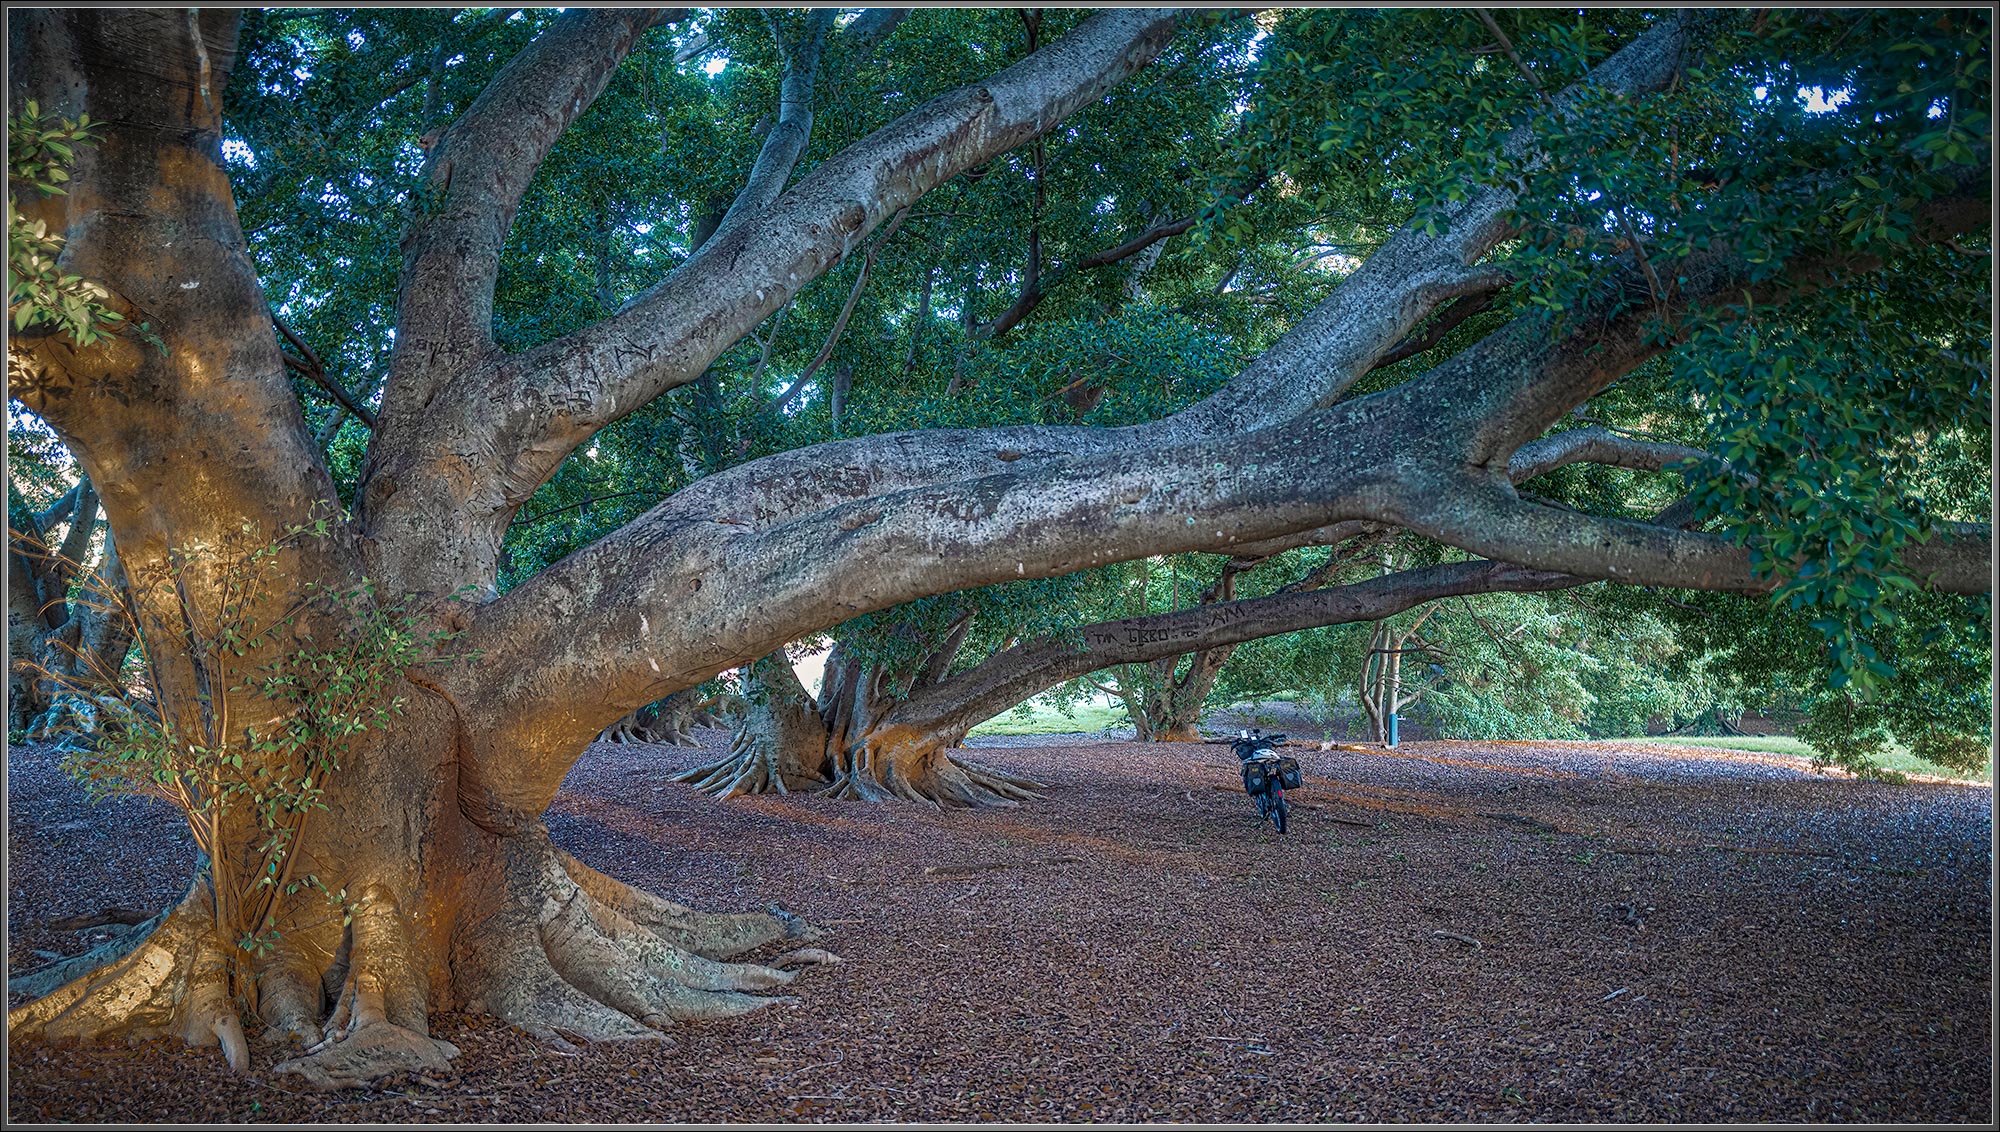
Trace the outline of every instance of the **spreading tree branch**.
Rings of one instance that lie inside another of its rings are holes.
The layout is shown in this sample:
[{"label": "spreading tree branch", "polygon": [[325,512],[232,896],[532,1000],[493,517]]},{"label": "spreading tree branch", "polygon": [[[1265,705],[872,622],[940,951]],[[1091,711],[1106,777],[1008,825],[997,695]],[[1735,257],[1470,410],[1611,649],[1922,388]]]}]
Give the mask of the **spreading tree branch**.
[{"label": "spreading tree branch", "polygon": [[373,430],[378,423],[374,412],[355,398],[326,372],[324,364],[317,354],[283,322],[274,311],[272,317],[273,325],[298,354],[282,354],[287,367],[307,378],[331,396],[339,406]]}]

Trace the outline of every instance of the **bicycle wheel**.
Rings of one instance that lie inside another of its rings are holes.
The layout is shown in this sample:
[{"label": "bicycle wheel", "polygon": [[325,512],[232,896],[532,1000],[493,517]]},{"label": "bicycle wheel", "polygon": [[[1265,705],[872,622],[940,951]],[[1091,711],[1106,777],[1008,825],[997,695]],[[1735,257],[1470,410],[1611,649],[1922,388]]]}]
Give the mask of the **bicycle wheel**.
[{"label": "bicycle wheel", "polygon": [[1269,815],[1278,833],[1285,834],[1288,828],[1288,822],[1289,808],[1288,804],[1282,797],[1278,797],[1272,802]]}]

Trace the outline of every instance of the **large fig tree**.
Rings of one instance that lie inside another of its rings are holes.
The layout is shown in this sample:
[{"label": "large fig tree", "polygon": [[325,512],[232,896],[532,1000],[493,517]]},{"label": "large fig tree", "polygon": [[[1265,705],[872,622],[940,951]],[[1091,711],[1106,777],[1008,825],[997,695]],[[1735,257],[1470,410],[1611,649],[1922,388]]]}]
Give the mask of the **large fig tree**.
[{"label": "large fig tree", "polygon": [[[828,51],[874,49],[891,17],[791,19],[776,38],[786,77],[750,170],[677,266],[601,318],[525,349],[507,350],[495,334],[495,289],[511,230],[538,168],[651,28],[681,12],[571,9],[514,55],[464,110],[410,147],[424,173],[401,238],[387,379],[365,411],[373,426],[349,517],[287,373],[316,366],[275,332],[222,163],[223,95],[236,60],[237,12],[67,8],[11,19],[9,99],[103,123],[102,143],[79,152],[64,195],[14,188],[17,208],[64,238],[62,270],[106,288],[108,308],[154,335],[80,341],[31,324],[10,346],[11,393],[53,427],[98,492],[124,568],[163,726],[245,775],[299,795],[299,746],[281,740],[316,691],[266,674],[394,625],[393,723],[353,730],[279,840],[256,814],[210,810],[208,866],[187,898],[119,954],[10,1014],[10,1033],[85,1038],[176,1033],[244,1059],[242,1008],[305,1048],[287,1067],[329,1085],[437,1063],[455,1052],[427,1034],[433,1010],[484,1011],[537,1034],[634,1039],[672,1021],[751,1011],[793,972],[730,959],[811,930],[782,914],[696,912],[598,873],[552,845],[542,817],[584,746],[629,712],[851,618],[928,596],[1165,553],[1222,552],[1369,523],[1403,527],[1520,571],[1702,590],[1765,594],[1825,559],[1840,569],[1808,577],[1811,600],[1864,573],[1960,594],[1988,588],[1987,533],[1901,516],[1878,561],[1798,540],[1768,494],[1831,480],[1776,476],[1751,442],[1725,452],[1698,504],[1738,520],[1737,536],[1539,503],[1515,490],[1510,461],[1620,379],[1651,365],[1722,409],[1740,367],[1759,391],[1780,383],[1757,343],[1782,338],[1808,378],[1834,383],[1860,352],[1823,333],[1983,235],[1989,209],[1982,77],[1956,86],[1954,30],[1917,29],[1947,50],[1911,56],[1905,86],[1930,99],[1867,125],[1760,119],[1747,96],[1768,20],[1672,12],[1519,44],[1480,25],[1423,148],[1456,156],[1419,170],[1392,143],[1396,51],[1434,61],[1468,34],[1395,24],[1306,23],[1291,84],[1271,79],[1246,121],[1245,176],[1219,178],[1228,205],[1262,177],[1296,201],[1317,193],[1312,154],[1385,164],[1414,217],[1359,261],[1326,300],[1210,397],[1133,427],[971,427],[855,436],[716,468],[622,527],[502,591],[504,539],[522,504],[595,434],[704,377],[713,361],[942,184],[1041,138],[1139,72],[1199,17],[1152,9],[1101,12],[978,82],[940,94],[838,151],[807,161],[817,65]],[[1856,84],[1859,99],[1894,99],[1900,59],[1834,18],[1784,27],[1785,80]],[[950,765],[936,744],[878,747],[846,771],[935,797]],[[1387,381],[1381,363],[1501,292],[1511,297],[1474,342]],[[1946,344],[1967,357],[1983,327],[1916,325],[1869,342],[1869,375]],[[1957,404],[1900,404],[1897,419],[1933,433],[1955,421]],[[261,917],[240,942],[216,928],[246,893]],[[1580,183],[1581,162],[1610,148],[1628,175]]]}]

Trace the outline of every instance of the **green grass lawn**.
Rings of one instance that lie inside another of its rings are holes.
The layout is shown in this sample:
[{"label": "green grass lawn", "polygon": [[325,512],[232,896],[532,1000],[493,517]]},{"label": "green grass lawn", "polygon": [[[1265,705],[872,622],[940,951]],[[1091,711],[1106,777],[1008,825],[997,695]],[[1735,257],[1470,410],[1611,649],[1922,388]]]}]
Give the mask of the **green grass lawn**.
[{"label": "green grass lawn", "polygon": [[[1705,737],[1656,736],[1615,741],[1655,743],[1784,754],[1810,759],[1814,754],[1811,748],[1798,739],[1787,736],[1727,736]],[[1888,769],[1905,773],[1920,774],[1992,784],[1992,768],[1990,760],[1985,770],[1971,774],[1941,767],[1913,756],[1902,745],[1894,745],[1879,761]]]},{"label": "green grass lawn", "polygon": [[1077,705],[1071,715],[1066,715],[1044,701],[1036,700],[1028,703],[1029,714],[1024,717],[1018,710],[1008,712],[973,728],[970,734],[974,736],[1018,736],[1100,731],[1113,727],[1130,726],[1124,708],[1091,704]]}]

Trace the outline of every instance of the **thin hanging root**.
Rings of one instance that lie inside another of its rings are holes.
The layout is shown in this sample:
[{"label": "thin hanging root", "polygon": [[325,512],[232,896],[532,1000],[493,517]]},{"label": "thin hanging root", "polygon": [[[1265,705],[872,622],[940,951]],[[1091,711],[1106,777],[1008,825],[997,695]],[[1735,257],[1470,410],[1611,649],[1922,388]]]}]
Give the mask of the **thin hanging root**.
[{"label": "thin hanging root", "polygon": [[275,1072],[296,1074],[321,1091],[362,1085],[399,1073],[420,1070],[447,1072],[459,1051],[453,1044],[428,1036],[426,985],[412,963],[401,912],[391,891],[377,883],[365,889],[356,904],[347,939],[349,962],[336,1007],[322,1038],[307,1047],[303,1056],[275,1065]]}]

